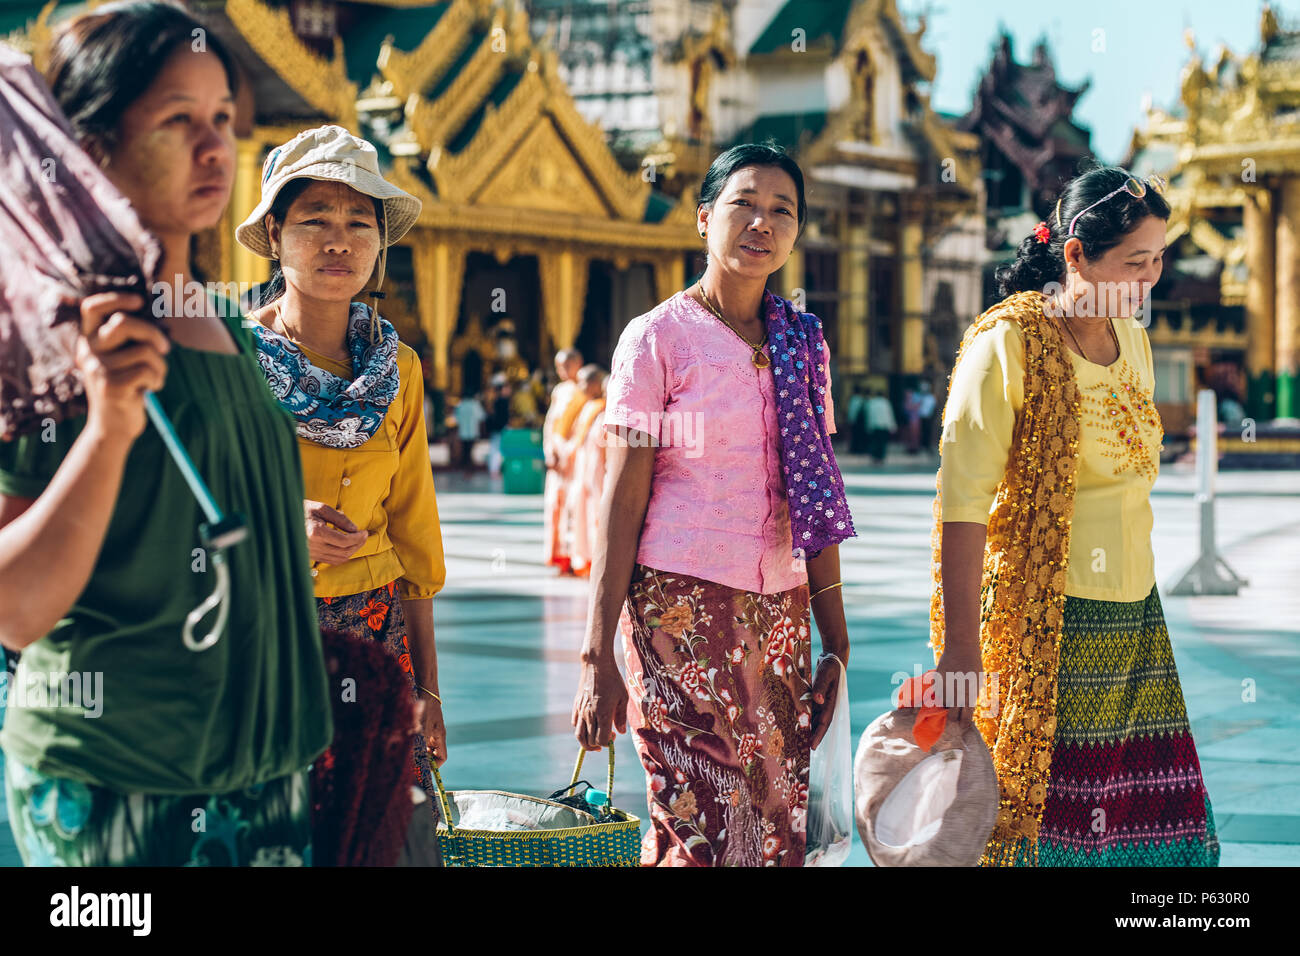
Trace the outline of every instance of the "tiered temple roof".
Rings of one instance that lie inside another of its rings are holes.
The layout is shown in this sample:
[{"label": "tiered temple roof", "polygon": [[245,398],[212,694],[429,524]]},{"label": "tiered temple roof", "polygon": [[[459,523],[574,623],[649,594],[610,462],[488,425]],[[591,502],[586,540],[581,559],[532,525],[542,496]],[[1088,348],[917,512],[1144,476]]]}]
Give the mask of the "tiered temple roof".
[{"label": "tiered temple roof", "polygon": [[1075,175],[1079,160],[1091,154],[1090,133],[1071,119],[1076,104],[1089,87],[1088,81],[1074,89],[1059,82],[1045,41],[1036,44],[1031,64],[1016,63],[1009,34],[1003,33],[995,48],[993,58],[977,88],[971,110],[958,122],[958,128],[978,134],[982,142],[982,160],[989,182],[988,206],[990,211],[1026,209],[1026,199],[1038,218],[1046,218],[1061,183]]}]

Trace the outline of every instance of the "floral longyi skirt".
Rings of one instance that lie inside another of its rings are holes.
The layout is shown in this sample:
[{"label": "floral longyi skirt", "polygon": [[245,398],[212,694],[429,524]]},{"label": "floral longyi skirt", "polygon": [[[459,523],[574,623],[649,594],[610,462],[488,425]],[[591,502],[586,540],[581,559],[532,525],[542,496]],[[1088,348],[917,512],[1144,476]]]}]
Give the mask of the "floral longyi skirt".
[{"label": "floral longyi skirt", "polygon": [[[409,678],[413,694],[418,694],[402,606],[396,590],[396,581],[368,591],[346,596],[316,598],[319,626],[358,638],[381,641],[398,661]],[[438,794],[433,780],[430,761],[423,732],[414,734],[410,768],[413,783],[421,787],[428,796],[435,827],[440,818]]]},{"label": "floral longyi skirt", "polygon": [[802,866],[804,861],[811,717],[809,596],[806,584],[778,594],[747,592],[682,574],[637,566],[621,618],[630,690],[629,727],[648,778],[650,829],[643,842],[641,864],[671,866]]}]

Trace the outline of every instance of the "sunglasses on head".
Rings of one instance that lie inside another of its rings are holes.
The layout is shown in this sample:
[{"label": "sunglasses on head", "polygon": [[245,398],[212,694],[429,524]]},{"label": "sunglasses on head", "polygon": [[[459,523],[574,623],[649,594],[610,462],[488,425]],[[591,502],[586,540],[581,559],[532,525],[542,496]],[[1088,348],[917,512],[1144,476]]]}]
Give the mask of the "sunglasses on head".
[{"label": "sunglasses on head", "polygon": [[[1131,197],[1139,199],[1145,197],[1148,185],[1159,193],[1163,193],[1166,183],[1162,176],[1152,175],[1146,180],[1130,177],[1119,187],[1079,212],[1070,221],[1066,234],[1073,237],[1075,225],[1080,217],[1087,212],[1122,192],[1126,192]],[[1061,198],[1056,205],[1056,217],[1059,225],[1061,221]]]}]

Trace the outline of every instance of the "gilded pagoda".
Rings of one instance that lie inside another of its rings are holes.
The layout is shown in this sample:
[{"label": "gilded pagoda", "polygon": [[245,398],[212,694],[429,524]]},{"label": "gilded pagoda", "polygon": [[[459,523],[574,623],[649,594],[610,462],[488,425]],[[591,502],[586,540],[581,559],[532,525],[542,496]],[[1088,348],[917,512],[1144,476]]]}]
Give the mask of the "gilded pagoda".
[{"label": "gilded pagoda", "polygon": [[1267,4],[1261,14],[1258,46],[1242,56],[1220,47],[1207,64],[1195,51],[1194,36],[1187,38],[1193,53],[1181,76],[1180,104],[1172,110],[1149,109],[1143,126],[1134,133],[1127,162],[1136,172],[1159,171],[1172,180],[1169,248],[1180,267],[1157,287],[1151,339],[1156,354],[1182,355],[1188,389],[1201,384],[1238,395],[1251,419],[1300,418],[1297,365],[1300,360],[1300,26],[1285,27]]},{"label": "gilded pagoda", "polygon": [[986,187],[986,246],[991,255],[984,274],[984,304],[997,302],[995,270],[1002,262],[1014,258],[1019,243],[1038,221],[1048,219],[1062,185],[1078,174],[1080,163],[1092,156],[1089,130],[1076,123],[1072,115],[1080,98],[1088,91],[1089,82],[1070,88],[1059,81],[1046,40],[1036,43],[1029,64],[1016,61],[1011,36],[1003,31],[994,45],[992,57],[976,88],[971,109],[956,123],[958,129],[978,135],[980,160]]},{"label": "gilded pagoda", "polygon": [[[545,367],[556,349],[586,344],[592,358],[607,362],[615,334],[612,316],[633,317],[685,285],[685,252],[698,244],[693,206],[684,206],[636,172],[621,168],[597,127],[580,115],[557,70],[553,52],[532,36],[523,4],[486,1],[331,0],[190,0],[186,7],[229,46],[244,74],[238,101],[237,173],[226,221],[202,238],[199,262],[207,275],[243,283],[264,282],[269,265],[234,243],[234,228],[257,203],[262,162],[270,150],[310,126],[336,123],[375,142],[390,179],[424,201],[418,224],[390,253],[384,312],[425,357],[431,384],[453,395],[482,383],[461,380],[484,365],[500,366],[502,338],[516,342],[521,367]],[[62,17],[97,4],[48,2],[0,22],[9,39],[40,57],[53,25]]]},{"label": "gilded pagoda", "polygon": [[[867,377],[886,378],[896,392],[924,376],[941,388],[964,325],[982,310],[980,276],[986,260],[978,139],[932,109],[925,88],[935,75],[935,58],[923,48],[924,20],[909,26],[894,0],[631,0],[618,4],[578,0],[188,0],[187,7],[232,49],[246,80],[239,93],[237,180],[225,223],[202,238],[199,261],[206,275],[248,284],[266,280],[268,265],[233,242],[234,226],[256,205],[261,164],[270,149],[314,124],[337,123],[375,142],[389,178],[424,201],[419,223],[390,254],[385,312],[425,357],[430,381],[451,396],[480,387],[486,369],[543,367],[555,349],[576,345],[592,360],[607,362],[624,323],[684,286],[703,265],[695,218],[695,190],[712,157],[731,144],[774,140],[790,150],[806,172],[810,218],[803,239],[771,286],[823,317],[834,353],[840,396]],[[93,4],[51,1],[0,19],[0,32],[38,54],[57,19]]]},{"label": "gilded pagoda", "polygon": [[[922,376],[941,388],[963,327],[982,310],[980,276],[985,260],[978,141],[931,108],[925,87],[935,76],[936,60],[924,47],[925,22],[908,23],[893,0],[631,0],[615,5],[591,0],[531,0],[535,33],[546,31],[580,111],[603,126],[609,143],[626,167],[650,172],[662,190],[693,207],[693,193],[715,154],[736,143],[775,141],[796,158],[804,172],[809,213],[807,227],[787,265],[769,283],[776,292],[798,299],[823,319],[834,357],[834,375],[840,395],[867,379],[890,383],[896,394]],[[693,256],[688,275],[702,269],[702,259]]]}]

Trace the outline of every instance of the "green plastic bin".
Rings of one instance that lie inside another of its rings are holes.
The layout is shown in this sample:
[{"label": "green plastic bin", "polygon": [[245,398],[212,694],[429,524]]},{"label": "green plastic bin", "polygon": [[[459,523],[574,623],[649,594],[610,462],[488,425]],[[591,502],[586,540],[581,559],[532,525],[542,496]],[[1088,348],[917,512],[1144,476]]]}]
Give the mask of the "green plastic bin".
[{"label": "green plastic bin", "polygon": [[542,494],[544,489],[545,469],[541,430],[533,429],[505,429],[501,436],[501,446],[503,481],[503,491],[508,494]]},{"label": "green plastic bin", "polygon": [[501,435],[500,451],[505,460],[514,457],[543,459],[542,440],[542,432],[538,429],[504,429]]},{"label": "green plastic bin", "polygon": [[506,494],[542,494],[544,489],[545,473],[544,461],[540,459],[520,458],[510,458],[503,461],[503,489]]}]

